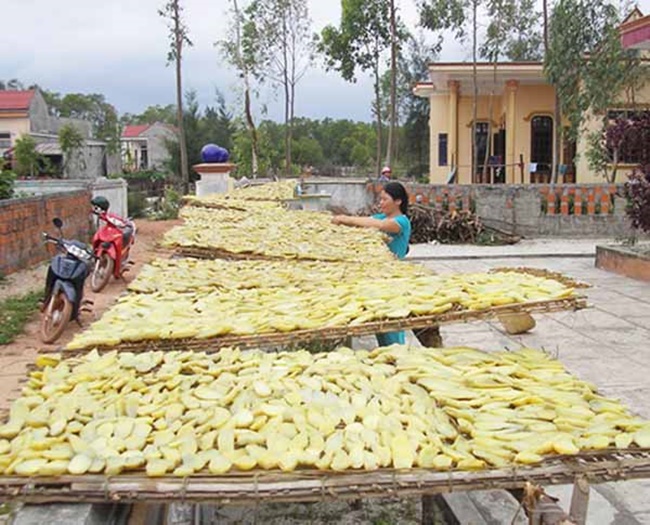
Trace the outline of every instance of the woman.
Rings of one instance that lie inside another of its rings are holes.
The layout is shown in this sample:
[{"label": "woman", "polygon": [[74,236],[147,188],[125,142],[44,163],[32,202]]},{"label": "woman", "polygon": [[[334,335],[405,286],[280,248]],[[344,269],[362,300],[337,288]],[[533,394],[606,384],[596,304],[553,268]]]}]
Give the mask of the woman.
[{"label": "woman", "polygon": [[[411,232],[411,223],[407,216],[408,206],[408,195],[403,185],[398,182],[387,182],[380,194],[380,208],[382,213],[376,214],[371,217],[361,217],[342,215],[334,216],[332,220],[333,224],[340,224],[350,226],[373,228],[388,234],[390,238],[387,246],[400,260],[406,256]],[[392,344],[405,344],[405,331],[380,334],[377,334],[377,339],[380,346],[388,346]]]}]

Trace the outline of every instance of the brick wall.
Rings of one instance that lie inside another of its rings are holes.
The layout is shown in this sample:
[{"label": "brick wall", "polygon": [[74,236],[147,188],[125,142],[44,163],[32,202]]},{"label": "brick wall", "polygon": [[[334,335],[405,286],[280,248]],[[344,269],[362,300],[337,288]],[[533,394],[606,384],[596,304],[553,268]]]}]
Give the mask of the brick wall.
[{"label": "brick wall", "polygon": [[91,191],[81,190],[19,199],[0,201],[0,274],[5,275],[37,264],[50,258],[51,254],[43,243],[41,233],[44,231],[55,235],[56,231],[52,224],[52,218],[60,217],[64,223],[63,230],[65,238],[73,238],[86,242],[90,240],[92,224],[90,217],[90,207],[89,202],[92,197]]}]

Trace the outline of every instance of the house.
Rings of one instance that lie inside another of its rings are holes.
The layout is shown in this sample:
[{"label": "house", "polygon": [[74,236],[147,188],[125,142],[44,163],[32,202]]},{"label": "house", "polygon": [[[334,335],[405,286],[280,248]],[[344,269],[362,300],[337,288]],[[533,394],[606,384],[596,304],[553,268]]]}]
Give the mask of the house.
[{"label": "house", "polygon": [[168,142],[177,140],[175,127],[159,122],[151,124],[139,125],[126,125],[121,136],[121,149],[123,170],[128,171],[162,170],[169,159]]},{"label": "house", "polygon": [[[106,176],[110,162],[106,149],[106,143],[102,141],[92,140],[92,124],[85,120],[54,117],[49,114],[47,104],[39,89],[14,91],[0,91],[0,154],[6,159],[11,159],[13,149],[18,139],[27,134],[36,141],[36,150],[47,159],[56,172],[64,171],[63,176],[72,179],[93,179]],[[72,124],[84,138],[84,148],[74,162],[67,163],[58,141],[58,132],[63,126]]]},{"label": "house", "polygon": [[621,26],[620,30],[621,34],[621,42],[624,48],[650,50],[650,15],[644,16],[637,7],[626,19]]},{"label": "house", "polygon": [[[430,99],[430,182],[437,184],[452,182],[464,184],[479,183],[537,183],[550,181],[555,148],[559,147],[559,181],[583,183],[603,182],[602,177],[589,168],[587,157],[588,135],[598,129],[596,120],[587,120],[587,127],[575,142],[566,140],[558,146],[554,139],[555,88],[546,81],[542,62],[515,62],[511,63],[478,63],[476,69],[478,89],[476,126],[473,126],[473,63],[433,63],[429,65],[430,82],[418,83],[414,90],[415,94]],[[624,43],[627,26],[639,31],[631,41],[635,45],[647,45],[648,33],[645,33],[645,44],[641,44],[640,28],[649,28],[648,20],[637,10],[620,26]],[[650,106],[650,82],[634,95],[637,106]],[[621,96],[609,113],[613,119],[630,108]],[[628,172],[634,168],[633,159],[619,159],[618,174]],[[476,140],[471,137],[474,129]]]}]

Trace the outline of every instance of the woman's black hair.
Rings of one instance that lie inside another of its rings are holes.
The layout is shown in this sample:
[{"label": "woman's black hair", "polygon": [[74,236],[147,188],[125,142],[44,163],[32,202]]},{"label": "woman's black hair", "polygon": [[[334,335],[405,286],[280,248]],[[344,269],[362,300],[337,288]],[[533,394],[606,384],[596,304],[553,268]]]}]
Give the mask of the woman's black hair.
[{"label": "woman's black hair", "polygon": [[409,201],[407,192],[404,186],[400,182],[393,181],[385,183],[383,190],[395,200],[400,200],[400,210],[402,214],[406,215],[408,210],[408,205]]}]

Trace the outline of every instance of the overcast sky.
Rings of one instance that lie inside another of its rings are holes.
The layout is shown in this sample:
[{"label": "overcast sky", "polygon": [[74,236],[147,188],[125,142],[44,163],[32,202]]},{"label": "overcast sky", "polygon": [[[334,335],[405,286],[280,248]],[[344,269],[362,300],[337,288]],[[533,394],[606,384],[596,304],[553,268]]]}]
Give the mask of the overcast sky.
[{"label": "overcast sky", "polygon": [[[175,103],[174,67],[166,67],[168,28],[156,12],[166,0],[60,0],[54,4],[51,0],[4,0],[2,11],[3,27],[0,33],[0,79],[18,78],[26,84],[37,83],[47,89],[60,92],[102,93],[121,112],[139,113],[150,105]],[[226,35],[228,0],[183,0],[186,20],[194,46],[186,51],[184,66],[184,88],[196,90],[202,106],[214,104],[216,88],[223,92],[230,110],[239,113],[235,74],[223,64],[213,43]],[[372,97],[372,84],[365,78],[354,84],[345,83],[334,73],[325,73],[319,62],[300,82],[297,94],[296,115],[317,118],[325,117],[370,120],[370,101]],[[308,0],[315,32],[328,24],[337,24],[340,16],[340,0]],[[441,57],[444,61],[469,59],[469,50],[454,41],[447,41]],[[265,92],[257,104],[265,103],[268,107],[268,118],[282,120],[281,100]],[[417,18],[414,0],[397,0],[407,25],[415,31]],[[639,0],[638,5],[645,13],[650,12],[650,0]]]}]

